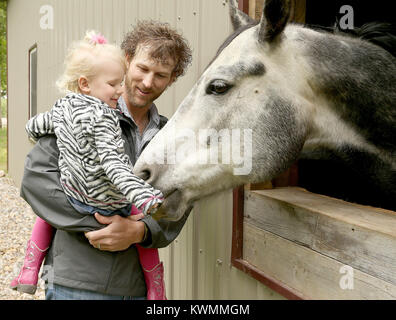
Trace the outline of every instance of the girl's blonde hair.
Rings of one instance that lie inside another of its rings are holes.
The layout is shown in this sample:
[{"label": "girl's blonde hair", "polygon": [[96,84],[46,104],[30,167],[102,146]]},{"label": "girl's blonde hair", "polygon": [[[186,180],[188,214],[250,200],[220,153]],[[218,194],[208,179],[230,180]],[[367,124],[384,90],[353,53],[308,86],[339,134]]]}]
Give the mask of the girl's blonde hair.
[{"label": "girl's blonde hair", "polygon": [[123,51],[117,46],[112,44],[108,44],[106,39],[98,32],[92,30],[87,31],[84,39],[73,43],[68,50],[64,63],[65,69],[63,74],[56,83],[57,87],[64,93],[71,92],[80,93],[78,80],[81,76],[85,76],[88,80],[94,78],[97,74],[100,64],[98,61],[98,57],[104,57],[112,59],[120,64],[125,72],[127,68],[126,61]]}]

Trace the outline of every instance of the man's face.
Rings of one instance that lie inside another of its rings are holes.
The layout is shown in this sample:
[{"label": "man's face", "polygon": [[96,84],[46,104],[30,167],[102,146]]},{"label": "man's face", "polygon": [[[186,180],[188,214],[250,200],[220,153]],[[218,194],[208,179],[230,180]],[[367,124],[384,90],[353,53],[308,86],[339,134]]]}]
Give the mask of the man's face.
[{"label": "man's face", "polygon": [[150,47],[141,47],[136,53],[134,57],[131,60],[127,72],[125,82],[125,88],[128,100],[132,107],[143,108],[151,105],[153,101],[157,99],[173,81],[173,71],[175,67],[175,61],[169,57],[167,65],[156,61],[151,58],[149,53]]}]

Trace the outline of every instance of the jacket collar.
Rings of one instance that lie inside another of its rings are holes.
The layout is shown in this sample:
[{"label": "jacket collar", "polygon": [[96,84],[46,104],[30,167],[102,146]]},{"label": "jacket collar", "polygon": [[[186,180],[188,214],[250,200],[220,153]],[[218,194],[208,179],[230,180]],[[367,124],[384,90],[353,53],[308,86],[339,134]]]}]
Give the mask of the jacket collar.
[{"label": "jacket collar", "polygon": [[[122,96],[121,96],[118,101],[117,107],[122,114],[127,118],[128,118],[132,121],[135,126],[137,126],[133,118],[128,109],[125,101]],[[153,121],[158,127],[160,123],[160,118],[157,107],[156,107],[154,103],[153,102],[149,110],[149,122]]]}]

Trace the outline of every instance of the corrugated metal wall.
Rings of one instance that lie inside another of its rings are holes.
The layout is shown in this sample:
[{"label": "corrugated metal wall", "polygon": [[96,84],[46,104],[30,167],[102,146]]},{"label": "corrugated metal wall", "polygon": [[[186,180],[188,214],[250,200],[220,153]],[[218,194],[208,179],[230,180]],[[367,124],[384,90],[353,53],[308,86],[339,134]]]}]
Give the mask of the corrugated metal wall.
[{"label": "corrugated metal wall", "polygon": [[[112,42],[120,43],[125,32],[139,19],[154,19],[168,22],[181,31],[189,41],[193,49],[193,64],[190,68],[188,74],[178,80],[157,102],[160,112],[170,117],[216,52],[217,48],[231,31],[228,15],[227,1],[220,0],[30,0],[9,0],[8,11],[8,46],[9,76],[8,80],[9,122],[9,173],[19,185],[22,176],[25,157],[32,146],[25,133],[24,126],[28,118],[28,49],[36,43],[38,48],[38,112],[48,110],[59,96],[54,84],[62,70],[62,64],[68,45],[74,40],[80,39],[88,28],[101,31]],[[169,299],[274,299],[280,296],[230,265],[232,226],[232,192],[228,191],[199,202],[196,206],[185,227],[178,238],[170,247],[160,250],[166,269],[166,283]],[[54,10],[54,25],[52,30],[41,30],[40,25],[40,7],[49,4]]]}]

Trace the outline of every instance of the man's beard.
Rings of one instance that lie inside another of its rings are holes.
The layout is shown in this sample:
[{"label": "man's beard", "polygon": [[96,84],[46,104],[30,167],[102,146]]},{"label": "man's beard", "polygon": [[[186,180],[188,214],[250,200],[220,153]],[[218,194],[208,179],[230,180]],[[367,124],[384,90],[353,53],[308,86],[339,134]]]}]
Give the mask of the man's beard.
[{"label": "man's beard", "polygon": [[126,93],[129,105],[130,105],[137,108],[144,108],[147,104],[148,103],[141,104],[143,103],[138,103],[134,97],[132,90],[130,86],[126,86]]},{"label": "man's beard", "polygon": [[134,87],[132,84],[132,82],[128,76],[129,75],[126,75],[125,82],[125,90],[128,101],[131,106],[138,108],[143,108],[147,106],[147,105],[151,106],[151,105],[162,93],[162,92],[155,94],[151,98],[151,100],[147,100],[147,101],[143,103],[138,101],[140,100],[134,98],[133,90],[138,90],[136,86]]}]

